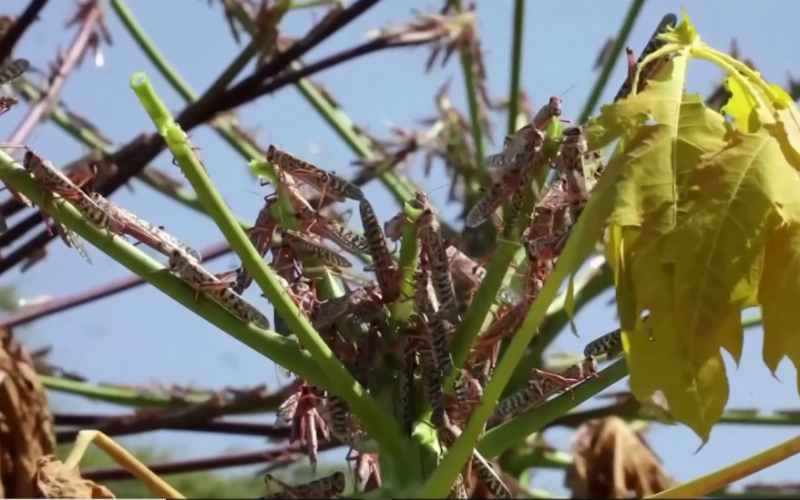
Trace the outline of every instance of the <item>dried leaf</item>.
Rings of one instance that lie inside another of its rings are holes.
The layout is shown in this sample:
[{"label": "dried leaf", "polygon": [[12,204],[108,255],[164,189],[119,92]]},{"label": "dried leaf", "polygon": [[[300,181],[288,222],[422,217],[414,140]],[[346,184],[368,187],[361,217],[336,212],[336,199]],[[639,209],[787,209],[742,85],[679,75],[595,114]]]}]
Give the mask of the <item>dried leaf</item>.
[{"label": "dried leaf", "polygon": [[53,453],[55,444],[52,416],[48,408],[46,394],[36,377],[31,358],[24,348],[14,341],[9,329],[0,330],[0,393],[0,478],[0,498],[32,498],[34,493],[30,480],[37,469],[36,461],[41,457]]},{"label": "dried leaf", "polygon": [[567,472],[565,482],[572,492],[572,498],[616,499],[629,498],[632,490],[635,494],[634,498],[642,498],[668,489],[673,482],[662,469],[661,463],[644,439],[630,430],[626,423],[618,417],[610,417],[600,420],[594,420],[580,427],[573,438],[574,462]]},{"label": "dried leaf", "polygon": [[37,469],[33,478],[33,486],[37,498],[82,499],[111,499],[116,498],[110,490],[89,480],[83,479],[77,469],[70,468],[51,455],[38,458],[36,465]]}]

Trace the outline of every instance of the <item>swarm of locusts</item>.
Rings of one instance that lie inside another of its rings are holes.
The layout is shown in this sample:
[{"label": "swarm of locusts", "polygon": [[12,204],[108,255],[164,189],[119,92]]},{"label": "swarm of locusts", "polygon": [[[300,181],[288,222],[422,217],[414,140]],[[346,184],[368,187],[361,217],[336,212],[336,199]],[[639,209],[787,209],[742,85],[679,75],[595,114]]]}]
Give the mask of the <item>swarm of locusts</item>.
[{"label": "swarm of locusts", "polygon": [[[601,152],[588,150],[583,128],[561,119],[561,99],[553,96],[528,125],[504,139],[503,151],[484,160],[496,181],[466,215],[466,226],[475,228],[493,218],[496,210],[507,200],[501,238],[518,237],[526,252],[527,268],[519,292],[502,286],[497,296],[495,318],[473,345],[465,365],[456,367],[450,349],[453,334],[487,273],[479,262],[443,240],[436,212],[425,193],[418,192],[403,211],[383,225],[361,189],[345,179],[270,145],[265,156],[275,175],[274,193],[267,196],[248,237],[263,259],[271,252],[269,264],[296,305],[365,390],[394,390],[404,432],[410,436],[427,404],[431,409],[430,424],[435,430],[444,451],[457,439],[492,376],[501,343],[516,332],[543,285],[603,171]],[[241,297],[253,280],[244,268],[216,276],[201,266],[201,254],[165,231],[88,189],[88,183],[75,181],[29,148],[24,155],[23,166],[46,195],[43,204],[52,203],[55,195],[70,203],[92,224],[114,236],[130,237],[168,257],[167,268],[197,292],[214,300],[239,319],[265,329],[271,325],[258,308]],[[336,440],[360,451],[369,438],[344,400],[296,377],[293,394],[278,408],[277,423],[292,427],[291,442],[302,442],[315,469],[319,442]],[[533,369],[526,388],[499,402],[490,426],[537,408],[556,395],[596,375],[598,355],[614,358],[622,352],[621,334],[617,330],[587,344],[583,360],[559,373]],[[492,497],[512,498],[493,465],[476,452],[452,487],[451,498],[465,498],[477,487]],[[290,486],[266,475],[266,498],[319,498],[339,496],[344,491],[345,477],[341,472],[301,485]],[[363,231],[360,235],[311,204],[298,188],[304,184],[319,192],[321,202],[357,201]],[[361,451],[354,457],[354,485],[359,492],[381,487],[377,456]],[[387,240],[404,238],[415,234],[418,250],[415,269],[401,269]],[[318,300],[319,271],[340,275],[345,291],[338,299]],[[374,281],[353,275],[351,261],[327,245],[326,239],[348,254],[370,256]],[[54,221],[47,226],[88,261],[88,256],[76,234]],[[629,91],[636,62],[628,49],[629,76],[616,98],[624,98]],[[642,87],[666,61],[658,61],[643,70]],[[524,200],[530,190],[538,190],[534,207],[527,213]],[[276,312],[274,327],[279,334],[292,335]],[[638,61],[659,48],[660,42],[653,37]],[[555,179],[540,190],[536,181],[546,171]],[[663,19],[656,34],[678,21],[671,14]],[[286,227],[280,214],[289,209],[293,227]],[[527,221],[523,233],[516,235],[517,221]],[[555,137],[551,132],[555,124],[561,132]]]}]

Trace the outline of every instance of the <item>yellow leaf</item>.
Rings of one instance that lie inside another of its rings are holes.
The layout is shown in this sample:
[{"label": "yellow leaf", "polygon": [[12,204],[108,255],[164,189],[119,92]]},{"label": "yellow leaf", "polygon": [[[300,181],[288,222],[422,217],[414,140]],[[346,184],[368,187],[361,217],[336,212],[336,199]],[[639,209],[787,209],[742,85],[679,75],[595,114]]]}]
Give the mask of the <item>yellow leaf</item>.
[{"label": "yellow leaf", "polygon": [[608,227],[608,241],[606,247],[606,259],[613,271],[616,290],[616,302],[622,330],[631,330],[635,329],[637,309],[629,273],[626,264],[626,255],[624,229],[618,225],[613,224]]},{"label": "yellow leaf", "polygon": [[660,390],[666,398],[670,412],[675,420],[692,428],[705,443],[709,437],[711,429],[723,413],[729,394],[728,380],[716,336],[706,335],[689,346],[685,337],[675,334],[675,327],[669,315],[651,315],[646,324],[646,328],[639,328],[634,334],[625,334],[628,347],[628,361],[631,390],[638,400],[647,401],[655,391]]},{"label": "yellow leaf", "polygon": [[784,148],[784,154],[791,162],[795,169],[800,170],[800,112],[797,105],[788,93],[775,84],[769,86],[778,97],[777,108],[775,114],[776,124],[767,127],[771,134],[780,141]]},{"label": "yellow leaf", "polygon": [[681,23],[674,29],[668,30],[666,33],[659,35],[659,39],[669,42],[690,46],[700,42],[700,37],[695,28],[690,21],[686,10],[682,7],[681,14]]},{"label": "yellow leaf", "polygon": [[753,97],[742,88],[740,83],[734,77],[728,77],[724,79],[725,87],[732,95],[720,110],[725,114],[733,119],[734,126],[742,132],[751,133],[757,132],[761,125],[756,110],[758,103]]},{"label": "yellow leaf", "polygon": [[800,351],[798,347],[798,337],[800,325],[800,222],[796,221],[779,228],[772,233],[766,248],[764,269],[759,288],[758,298],[760,305],[764,333],[763,360],[773,375],[784,356],[789,353],[796,368],[800,366]]},{"label": "yellow leaf", "polygon": [[564,303],[564,309],[568,318],[571,331],[574,335],[578,336],[577,328],[574,323],[575,305],[574,282],[574,273],[569,276],[567,291]]},{"label": "yellow leaf", "polygon": [[740,362],[743,348],[743,327],[741,317],[741,312],[738,310],[734,310],[723,323],[717,332],[718,341],[722,348],[726,350],[733,358],[737,366]]},{"label": "yellow leaf", "polygon": [[768,178],[773,172],[773,163],[783,160],[777,142],[766,133],[755,135],[740,135],[726,148],[689,172],[681,187],[681,194],[678,206],[678,223],[667,239],[665,260],[673,265],[674,274],[673,304],[677,331],[688,339],[695,339],[716,332],[732,312],[740,313],[742,305],[732,301],[733,293],[748,295],[747,290],[757,290],[759,276],[753,276],[752,269],[761,264],[761,255],[765,246],[766,226],[773,211],[773,200],[765,189],[769,184]]}]

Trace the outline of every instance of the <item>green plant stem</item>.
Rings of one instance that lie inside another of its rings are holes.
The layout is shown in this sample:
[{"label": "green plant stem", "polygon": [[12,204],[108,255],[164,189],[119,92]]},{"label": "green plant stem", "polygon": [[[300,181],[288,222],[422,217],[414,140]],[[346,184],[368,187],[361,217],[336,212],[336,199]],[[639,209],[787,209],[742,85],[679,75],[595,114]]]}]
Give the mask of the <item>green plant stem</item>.
[{"label": "green plant stem", "polygon": [[625,46],[637,18],[646,0],[632,0],[631,4],[621,27],[615,39],[613,47],[606,62],[599,75],[581,114],[579,119],[579,123],[585,123],[591,114],[597,106],[603,91],[608,83],[611,74],[621,54],[624,50]]},{"label": "green plant stem", "polygon": [[60,199],[56,199],[53,206],[43,206],[42,193],[31,177],[6,154],[0,151],[0,176],[6,185],[23,194],[55,219],[77,233],[97,248],[188,309],[241,342],[285,367],[299,376],[323,387],[331,387],[328,378],[309,354],[300,350],[296,342],[284,338],[276,333],[243,323],[218,304],[202,295],[196,297],[196,292],[147,255],[120,238],[110,238],[106,231],[98,229],[85,220],[70,204]]},{"label": "green plant stem", "polygon": [[[482,185],[491,185],[491,179],[484,161],[485,154],[483,133],[481,125],[481,112],[478,101],[477,87],[475,81],[474,60],[472,52],[471,54],[472,46],[460,49],[460,60],[467,98],[469,111],[471,131],[475,155],[475,161]],[[462,12],[463,9],[461,0],[454,0],[453,3],[457,11]]]},{"label": "green plant stem", "polygon": [[148,395],[135,390],[113,387],[105,387],[72,380],[44,375],[36,375],[38,379],[46,389],[68,394],[85,397],[94,400],[124,406],[142,408],[156,408],[175,409],[186,408],[196,404],[201,404],[209,401],[214,395],[191,394],[180,400],[170,396]]},{"label": "green plant stem", "polygon": [[[522,245],[506,240],[499,240],[497,248],[488,266],[486,275],[477,291],[471,304],[464,315],[462,322],[458,325],[451,341],[451,350],[454,364],[457,368],[463,366],[469,355],[470,351],[484,324],[489,318],[489,313],[499,290],[504,281],[509,265]],[[444,387],[451,387],[455,376],[453,373],[445,383]]]},{"label": "green plant stem", "polygon": [[524,32],[524,14],[525,0],[515,0],[513,23],[511,69],[508,113],[508,119],[507,134],[512,134],[517,130],[517,126],[519,111],[520,89],[521,81],[522,59]]},{"label": "green plant stem", "polygon": [[[375,156],[365,137],[357,132],[353,123],[341,109],[332,105],[311,83],[308,79],[302,78],[295,85],[303,96],[359,158],[364,159]],[[414,196],[415,189],[412,183],[392,170],[383,169],[377,176],[384,185],[394,196],[399,205]],[[234,6],[233,14],[251,36],[257,36],[257,30],[251,14],[244,5],[238,3]],[[301,63],[295,62],[290,65],[290,69],[295,70],[301,67]]]},{"label": "green plant stem", "polygon": [[[160,73],[188,104],[197,100],[197,95],[166,59],[153,42],[125,4],[124,0],[111,0],[111,4],[115,12],[134,40]],[[209,124],[227,143],[248,160],[261,157],[261,152],[246,140],[238,136],[230,124],[230,120],[215,120]],[[241,62],[249,51],[247,47],[243,52],[233,61],[212,86],[212,90],[220,85],[220,81],[227,79],[233,79],[248,61]],[[254,37],[253,41],[257,41],[257,37]]]},{"label": "green plant stem", "polygon": [[628,375],[627,364],[623,358],[599,372],[599,376],[582,383],[572,391],[558,396],[539,408],[519,416],[488,431],[478,445],[477,449],[488,459],[498,456],[506,450],[518,445],[522,438],[538,431],[546,425],[612,385]]},{"label": "green plant stem", "polygon": [[253,246],[219,195],[187,140],[186,135],[174,121],[143,73],[135,73],[131,79],[131,86],[147,111],[188,180],[236,254],[274,307],[311,355],[313,360],[329,378],[329,384],[333,386],[333,392],[343,397],[355,414],[360,417],[366,431],[387,453],[400,452],[404,448],[399,428],[393,418],[388,418],[374,399],[356,382],[313,328],[305,316],[297,307]]},{"label": "green plant stem", "polygon": [[573,464],[573,458],[571,454],[559,451],[551,451],[531,446],[519,447],[504,455],[501,460],[502,470],[514,477],[519,477],[527,470],[534,468],[539,469],[547,469],[562,470]]}]

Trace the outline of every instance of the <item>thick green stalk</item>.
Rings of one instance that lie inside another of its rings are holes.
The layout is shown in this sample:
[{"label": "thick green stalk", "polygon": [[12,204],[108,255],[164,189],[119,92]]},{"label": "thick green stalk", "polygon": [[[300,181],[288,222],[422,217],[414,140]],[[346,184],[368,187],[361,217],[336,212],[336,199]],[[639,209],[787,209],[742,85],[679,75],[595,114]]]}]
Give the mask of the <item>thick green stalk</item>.
[{"label": "thick green stalk", "polygon": [[513,23],[511,69],[509,98],[508,113],[508,119],[507,134],[513,134],[517,129],[519,110],[523,46],[524,34],[524,14],[525,0],[515,0]]},{"label": "thick green stalk", "polygon": [[596,81],[579,119],[579,123],[585,123],[598,104],[600,97],[608,82],[611,74],[621,54],[624,50],[627,40],[638,16],[644,4],[645,0],[632,0],[631,4],[611,50],[610,54]]},{"label": "thick green stalk", "polygon": [[399,452],[404,448],[398,424],[392,418],[388,418],[377,403],[352,377],[317,333],[255,249],[216,190],[188,141],[186,135],[174,121],[143,73],[135,73],[131,79],[131,86],[156,126],[181,169],[245,268],[251,275],[278,312],[311,355],[314,361],[329,378],[329,384],[334,386],[333,391],[345,399],[354,413],[360,417],[367,433],[388,453]]},{"label": "thick green stalk", "polygon": [[327,376],[306,352],[300,350],[297,343],[270,331],[266,331],[242,322],[218,304],[202,295],[197,297],[196,292],[147,255],[120,238],[110,238],[106,231],[98,229],[82,218],[72,205],[58,198],[52,206],[44,206],[41,192],[32,178],[5,153],[0,152],[0,176],[6,185],[23,194],[55,219],[78,234],[100,250],[182,305],[229,335],[307,380],[326,388],[332,386]]},{"label": "thick green stalk", "polygon": [[481,440],[477,448],[487,459],[496,457],[506,450],[518,445],[523,438],[542,429],[546,425],[604,390],[628,375],[627,364],[623,358],[599,372],[598,376],[582,383],[572,391],[565,392],[534,411],[526,413],[488,431]]}]

